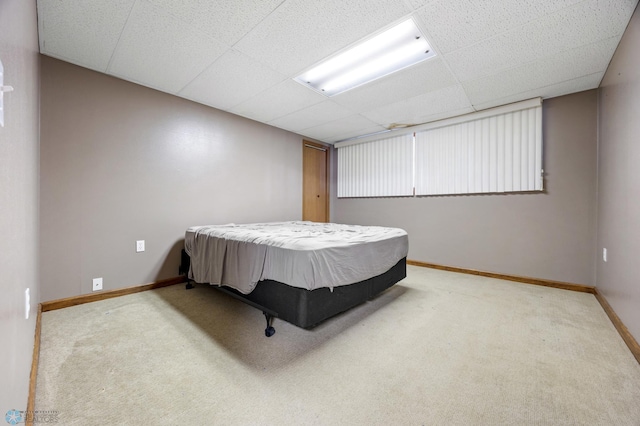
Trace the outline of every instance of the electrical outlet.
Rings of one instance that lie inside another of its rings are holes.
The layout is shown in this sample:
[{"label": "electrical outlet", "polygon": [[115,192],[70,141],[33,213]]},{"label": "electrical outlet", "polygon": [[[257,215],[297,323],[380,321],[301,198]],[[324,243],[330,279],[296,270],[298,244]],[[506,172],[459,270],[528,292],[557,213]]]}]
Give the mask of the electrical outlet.
[{"label": "electrical outlet", "polygon": [[143,240],[137,240],[136,243],[136,252],[144,252],[145,250],[145,241]]},{"label": "electrical outlet", "polygon": [[94,278],[93,281],[93,291],[95,291],[102,290],[103,286],[103,278]]},{"label": "electrical outlet", "polygon": [[608,258],[607,260],[607,248],[603,248],[603,261],[606,262],[607,262]]}]

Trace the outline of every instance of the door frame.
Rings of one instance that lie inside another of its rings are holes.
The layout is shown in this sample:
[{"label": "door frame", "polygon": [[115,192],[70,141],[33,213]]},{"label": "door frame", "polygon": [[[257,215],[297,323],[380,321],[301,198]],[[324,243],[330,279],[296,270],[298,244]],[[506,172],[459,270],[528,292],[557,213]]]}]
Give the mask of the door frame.
[{"label": "door frame", "polygon": [[326,192],[325,190],[326,202],[326,210],[325,214],[328,222],[330,222],[330,196],[331,192],[330,187],[330,175],[331,153],[331,145],[318,142],[308,141],[310,140],[303,139],[302,143],[303,175],[303,195],[302,193],[303,202],[302,211],[304,215],[304,201],[305,197],[304,188],[304,178],[305,174],[304,167],[304,150],[307,146],[313,149],[320,149],[326,151],[325,168],[325,177],[326,181],[325,184]]}]

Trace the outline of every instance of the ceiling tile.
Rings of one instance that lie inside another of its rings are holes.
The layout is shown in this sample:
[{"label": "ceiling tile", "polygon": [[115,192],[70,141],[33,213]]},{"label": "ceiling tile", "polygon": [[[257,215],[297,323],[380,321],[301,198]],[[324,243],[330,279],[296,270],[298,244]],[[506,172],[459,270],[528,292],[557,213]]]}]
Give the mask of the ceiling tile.
[{"label": "ceiling tile", "polygon": [[296,132],[300,130],[330,122],[352,115],[352,111],[329,100],[322,102],[271,121],[266,124]]},{"label": "ceiling tile", "polygon": [[404,99],[453,85],[458,83],[441,58],[436,57],[370,83],[332,97],[331,99],[337,103],[356,110],[366,111],[397,102]]},{"label": "ceiling tile", "polygon": [[571,80],[577,77],[606,71],[609,61],[618,43],[618,39],[614,37],[600,42],[552,55],[534,62],[529,63],[482,78],[464,83],[465,90],[472,104],[480,104],[506,97],[510,94],[524,92],[556,84],[565,81]]},{"label": "ceiling tile", "polygon": [[471,105],[461,85],[452,86],[394,103],[374,110],[362,113],[366,117],[377,123],[386,127],[393,123],[398,124],[420,124],[425,122],[425,117],[439,116],[446,115],[450,112],[456,112],[467,109],[471,109]]},{"label": "ceiling tile", "polygon": [[509,96],[474,105],[475,110],[482,110],[520,101],[538,97],[547,98],[555,97],[597,88],[605,73],[603,72],[593,74],[566,81],[556,84],[510,95]]},{"label": "ceiling tile", "polygon": [[210,106],[221,109],[229,109],[286,79],[285,76],[235,50],[229,50],[219,58],[201,74],[184,88],[179,95]]},{"label": "ceiling tile", "polygon": [[[537,96],[551,97],[596,87],[639,0],[326,0],[322,1],[286,0],[37,0],[40,47],[42,53],[259,121],[330,142],[380,131],[390,125],[422,123]],[[439,55],[432,59],[334,97],[328,98],[293,81],[292,77],[328,56],[411,15]]]},{"label": "ceiling tile", "polygon": [[230,112],[256,120],[256,121],[267,122],[324,101],[328,98],[313,91],[290,79],[287,79],[281,83],[264,91],[231,109]]},{"label": "ceiling tile", "polygon": [[433,3],[438,0],[406,0],[407,2],[413,10],[417,10],[421,8],[429,5]]},{"label": "ceiling tile", "polygon": [[[89,2],[83,0],[52,1],[48,0],[37,0],[40,49],[41,53],[56,57],[78,65],[103,72],[107,69],[108,64],[132,8],[136,0],[116,0],[105,2]],[[82,15],[82,19],[77,18]]]},{"label": "ceiling tile", "polygon": [[341,137],[342,135],[353,134],[353,135],[362,134],[367,134],[386,130],[385,128],[360,115],[356,114],[344,118],[306,129],[299,132],[300,134],[323,141],[328,141],[337,137],[341,140],[350,136]]},{"label": "ceiling tile", "polygon": [[452,109],[440,112],[430,114],[426,114],[422,116],[418,116],[415,121],[421,123],[427,123],[464,115],[474,112],[476,110],[471,106],[456,109]]},{"label": "ceiling tile", "polygon": [[334,143],[360,137],[370,136],[376,134],[380,134],[382,138],[387,133],[389,133],[389,130],[385,129],[380,126],[377,126],[368,128],[339,134],[325,139],[324,142],[329,143]]},{"label": "ceiling tile", "polygon": [[409,15],[410,10],[402,0],[326,0],[322,1],[290,0],[284,3],[236,44],[235,48],[281,72],[292,77],[326,57],[396,21],[403,16]]},{"label": "ceiling tile", "polygon": [[487,40],[445,55],[445,59],[456,76],[463,82],[493,74],[500,70],[524,64],[547,56],[552,52],[561,52],[615,36],[620,37],[628,22],[635,0],[586,0],[580,3]]},{"label": "ceiling tile", "polygon": [[226,45],[191,29],[188,25],[155,6],[144,0],[138,0],[132,11],[128,22],[122,35],[109,69],[110,73],[125,79],[134,81],[167,92],[175,94],[228,49]]},{"label": "ceiling tile", "polygon": [[222,1],[198,0],[149,0],[190,25],[195,29],[207,34],[228,45],[232,45],[242,38],[245,34],[260,22],[281,4],[285,0],[244,0]]},{"label": "ceiling tile", "polygon": [[417,12],[417,16],[422,20],[430,34],[431,40],[439,49],[444,54],[494,36],[577,3],[584,0],[490,0],[438,0]]}]

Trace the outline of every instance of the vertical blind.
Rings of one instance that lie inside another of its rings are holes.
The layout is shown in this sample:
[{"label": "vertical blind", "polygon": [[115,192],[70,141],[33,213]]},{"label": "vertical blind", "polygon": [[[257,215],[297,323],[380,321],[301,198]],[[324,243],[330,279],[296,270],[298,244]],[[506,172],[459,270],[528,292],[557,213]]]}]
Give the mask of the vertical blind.
[{"label": "vertical blind", "polygon": [[341,147],[338,152],[338,197],[370,197],[403,196],[413,195],[413,134],[405,134],[391,138]]},{"label": "vertical blind", "polygon": [[466,194],[481,193],[516,192],[542,190],[542,113],[541,106],[438,128],[416,133],[416,195]]},{"label": "vertical blind", "polygon": [[540,98],[414,127],[411,132],[379,140],[367,138],[362,140],[340,142],[335,145],[338,149],[338,197],[370,197],[444,195],[536,191],[543,190],[542,161],[542,105]]}]

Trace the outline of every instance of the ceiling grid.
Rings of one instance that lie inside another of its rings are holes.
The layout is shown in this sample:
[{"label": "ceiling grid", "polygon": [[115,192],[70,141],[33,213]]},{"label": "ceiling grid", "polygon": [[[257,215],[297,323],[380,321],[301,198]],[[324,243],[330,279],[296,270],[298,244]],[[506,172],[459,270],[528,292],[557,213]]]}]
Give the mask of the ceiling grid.
[{"label": "ceiling grid", "polygon": [[[41,53],[103,73],[275,126],[318,140],[331,143],[407,124],[420,124],[535,97],[550,98],[597,87],[639,0],[331,0],[311,2],[304,0],[237,0],[232,2],[195,0],[37,0]],[[436,57],[330,98],[292,80],[320,61],[360,41],[411,16],[436,52]]]}]

